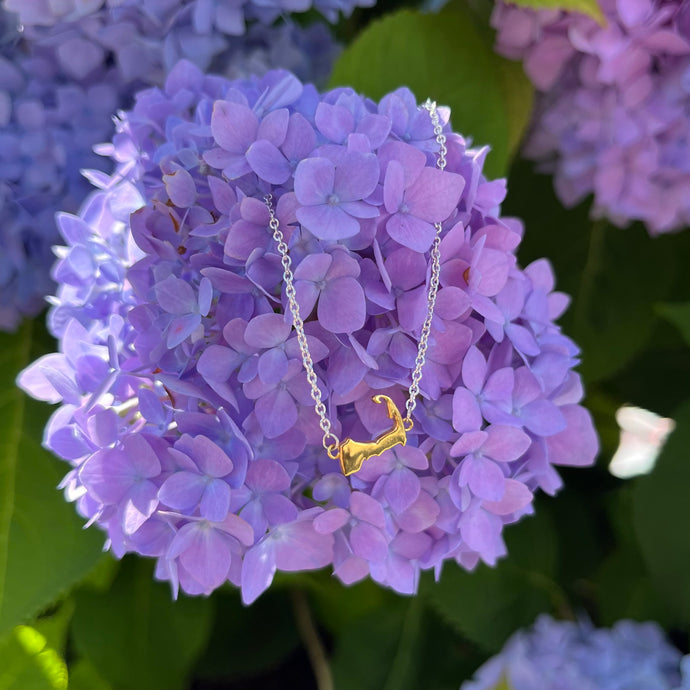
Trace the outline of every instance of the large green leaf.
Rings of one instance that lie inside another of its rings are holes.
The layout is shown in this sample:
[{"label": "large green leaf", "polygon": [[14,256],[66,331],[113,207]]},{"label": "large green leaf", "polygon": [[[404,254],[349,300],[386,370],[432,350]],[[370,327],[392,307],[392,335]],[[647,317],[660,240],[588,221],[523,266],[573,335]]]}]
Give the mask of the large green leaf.
[{"label": "large green leaf", "polygon": [[621,482],[620,488],[610,493],[607,501],[609,521],[613,531],[615,550],[607,556],[596,574],[593,582],[597,605],[597,622],[602,625],[610,626],[620,619],[653,620],[662,625],[672,622],[670,611],[657,590],[654,586],[641,553],[635,530],[631,528],[633,521],[633,502],[632,497],[634,482]]},{"label": "large green leaf", "polygon": [[634,525],[647,567],[659,592],[678,621],[686,626],[690,625],[690,539],[687,534],[690,523],[690,502],[687,497],[690,484],[690,400],[672,415],[676,422],[676,429],[669,438],[657,462],[655,469],[648,475],[637,479],[633,492]]},{"label": "large green leaf", "polygon": [[233,679],[267,672],[279,665],[300,643],[288,591],[271,588],[249,607],[242,605],[239,592],[233,589],[216,592],[210,600],[216,609],[209,644],[197,664],[196,676],[207,679]]},{"label": "large green leaf", "polygon": [[416,682],[419,660],[413,651],[421,645],[422,600],[418,597],[408,601],[402,600],[365,615],[346,626],[338,638],[333,659],[333,671],[335,686],[338,690],[413,690],[419,686]]},{"label": "large green leaf", "polygon": [[172,690],[187,688],[187,678],[207,640],[211,628],[212,610],[210,599],[181,597],[176,601],[172,600],[169,586],[154,581],[150,561],[131,557],[125,560],[109,592],[104,592],[83,588],[75,593],[76,608],[73,620],[72,632],[77,650],[90,661],[100,676],[116,690],[150,690],[157,687]]},{"label": "large green leaf", "polygon": [[112,690],[112,686],[108,685],[97,672],[91,663],[85,659],[81,659],[70,667],[69,672],[69,690]]},{"label": "large green leaf", "polygon": [[535,9],[550,9],[555,10],[559,9],[564,10],[582,13],[591,17],[602,23],[604,22],[604,17],[600,6],[597,0],[510,0],[510,4]]},{"label": "large green leaf", "polygon": [[83,531],[82,521],[56,488],[68,466],[54,459],[40,445],[44,425],[50,411],[48,407],[30,399],[15,387],[14,381],[20,370],[42,351],[41,343],[45,342],[38,324],[26,322],[15,335],[0,334],[0,636],[6,633],[18,623],[28,620],[57,598],[88,573],[101,556],[103,537],[96,529]]},{"label": "large green leaf", "polygon": [[389,605],[395,607],[399,601],[398,595],[391,591],[382,587],[371,579],[367,579],[347,587],[326,570],[312,574],[309,590],[310,597],[314,605],[315,613],[320,623],[328,630],[336,635],[346,626],[358,618]]},{"label": "large green leaf", "polygon": [[350,86],[376,100],[400,86],[409,86],[420,101],[428,97],[451,107],[453,128],[480,145],[489,144],[493,149],[486,162],[487,175],[496,176],[505,174],[509,158],[520,139],[531,109],[532,88],[520,68],[497,56],[492,49],[492,39],[489,33],[477,25],[470,11],[462,5],[447,8],[437,14],[425,14],[409,10],[403,10],[371,23],[342,54],[334,69],[331,84]]},{"label": "large green leaf", "polygon": [[679,331],[686,343],[690,346],[690,303],[686,302],[680,303],[665,303],[657,305],[657,309],[658,313],[674,325]]}]

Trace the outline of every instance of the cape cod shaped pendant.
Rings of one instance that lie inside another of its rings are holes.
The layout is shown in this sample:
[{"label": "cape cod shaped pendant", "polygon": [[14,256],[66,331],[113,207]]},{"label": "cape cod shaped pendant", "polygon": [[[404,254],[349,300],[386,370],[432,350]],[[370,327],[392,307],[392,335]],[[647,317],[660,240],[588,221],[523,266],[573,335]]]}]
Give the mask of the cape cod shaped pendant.
[{"label": "cape cod shaped pendant", "polygon": [[394,423],[392,428],[378,436],[374,441],[366,442],[361,442],[348,438],[341,443],[338,449],[338,455],[342,472],[346,476],[354,473],[361,469],[363,462],[372,457],[380,455],[387,450],[397,445],[406,445],[406,430],[404,421],[394,402],[386,395],[378,394],[371,397],[375,403],[386,403],[388,416]]}]

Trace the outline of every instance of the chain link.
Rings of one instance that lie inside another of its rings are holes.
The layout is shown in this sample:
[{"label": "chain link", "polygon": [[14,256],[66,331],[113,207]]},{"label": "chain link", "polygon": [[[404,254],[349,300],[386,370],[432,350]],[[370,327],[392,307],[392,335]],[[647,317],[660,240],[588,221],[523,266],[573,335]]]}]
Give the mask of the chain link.
[{"label": "chain link", "polygon": [[331,423],[327,416],[326,409],[322,399],[317,377],[315,373],[302,318],[301,318],[294,285],[294,277],[291,267],[291,259],[288,253],[288,246],[284,240],[283,234],[279,227],[279,222],[274,213],[271,194],[266,194],[264,198],[270,217],[269,227],[272,231],[281,259],[285,289],[296,332],[306,374],[311,389],[310,394],[315,404],[315,410],[319,418],[319,425],[323,432],[322,444],[331,459],[338,459],[339,438],[331,430]]},{"label": "chain link", "polygon": [[[307,377],[311,389],[310,394],[315,404],[315,410],[319,418],[319,426],[324,433],[322,443],[331,459],[338,459],[340,440],[331,430],[331,425],[322,397],[304,329],[304,322],[300,315],[299,310],[288,248],[273,209],[273,196],[269,193],[264,196],[264,201],[268,209],[270,218],[269,226],[281,257],[285,290]],[[408,399],[406,403],[406,416],[403,420],[406,432],[413,428],[412,414],[416,406],[416,399],[419,394],[423,367],[426,361],[426,356],[440,278],[440,238],[442,230],[441,222],[433,224],[436,231],[430,254],[431,264],[426,316],[421,330],[414,370],[411,375],[411,382]],[[438,114],[436,103],[429,99],[422,105],[429,113],[438,146],[437,168],[443,171],[447,164],[447,153],[446,140]]]},{"label": "chain link", "polygon": [[[419,385],[422,378],[422,369],[426,361],[428,343],[440,279],[440,246],[442,227],[441,223],[435,223],[434,226],[436,231],[430,254],[431,262],[431,273],[429,285],[426,316],[421,330],[415,367],[412,373],[408,399],[406,403],[406,416],[404,420],[407,430],[411,429],[413,425],[412,415],[416,405],[416,400],[419,393]],[[422,106],[428,111],[431,118],[439,150],[437,160],[437,168],[443,172],[447,164],[446,157],[447,153],[446,140],[439,118],[436,103],[428,99]]]}]

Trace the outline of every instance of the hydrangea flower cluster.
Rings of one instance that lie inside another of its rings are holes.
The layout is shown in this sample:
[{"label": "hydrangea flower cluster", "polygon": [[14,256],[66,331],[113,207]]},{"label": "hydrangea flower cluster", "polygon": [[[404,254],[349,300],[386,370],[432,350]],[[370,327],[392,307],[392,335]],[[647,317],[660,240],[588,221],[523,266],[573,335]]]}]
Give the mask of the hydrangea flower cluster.
[{"label": "hydrangea flower cluster", "polygon": [[[236,82],[207,75],[183,60],[171,73],[164,88],[142,91],[132,111],[122,115],[110,152],[118,167],[77,214],[58,219],[66,243],[54,272],[60,287],[48,320],[61,350],[37,361],[20,376],[19,384],[37,398],[61,404],[46,427],[44,445],[73,465],[63,484],[81,514],[102,527],[116,556],[129,551],[157,558],[157,576],[191,594],[208,593],[228,580],[240,587],[248,604],[270,585],[276,570],[297,571],[332,565],[335,575],[348,585],[367,576],[404,594],[416,591],[420,569],[439,569],[450,558],[471,569],[480,559],[491,564],[505,554],[502,527],[531,511],[534,491],[555,492],[562,484],[554,466],[591,464],[598,444],[575,371],[578,350],[553,322],[569,301],[556,291],[550,265],[542,259],[521,270],[514,255],[523,231],[519,222],[498,215],[506,184],[485,179],[481,169],[488,149],[472,149],[448,126],[448,109],[440,109],[448,146],[446,171],[436,169],[437,142],[429,114],[404,87],[375,103],[344,87],[322,94],[284,70]],[[408,442],[367,461],[360,471],[346,478],[326,453],[284,292],[283,271],[263,196],[269,192],[289,247],[297,296],[323,399],[338,436],[368,440],[391,424],[371,395],[388,394],[402,410],[426,311],[429,253],[436,223],[442,223],[441,280],[417,408]]]},{"label": "hydrangea flower cluster", "polygon": [[622,227],[637,219],[644,222],[652,235],[675,230],[690,224],[690,122],[687,116],[690,99],[690,6],[686,0],[600,0],[606,22],[602,25],[583,15],[558,11],[524,9],[501,4],[496,7],[491,21],[497,29],[497,50],[505,56],[524,60],[524,68],[541,95],[524,152],[548,172],[554,172],[556,190],[562,202],[570,207],[591,193],[594,197],[593,215],[606,217]]},{"label": "hydrangea flower cluster", "polygon": [[677,649],[668,643],[660,626],[651,622],[642,623],[625,620],[617,622],[611,629],[598,629],[588,622],[556,621],[545,615],[539,618],[531,629],[516,632],[508,641],[501,652],[478,670],[474,679],[463,683],[460,690],[492,690],[504,687],[514,690],[639,690],[690,690],[690,656],[683,657]]},{"label": "hydrangea flower cluster", "polygon": [[9,15],[0,12],[2,40],[0,47],[0,245],[3,250],[0,254],[0,330],[14,330],[22,315],[36,313],[45,305],[44,296],[54,289],[48,270],[54,259],[51,246],[59,239],[53,216],[60,206],[75,212],[91,187],[80,173],[80,169],[105,165],[90,149],[93,145],[110,137],[112,129],[111,115],[119,101],[118,87],[111,85],[107,72],[104,79],[88,79],[78,83],[62,77],[52,60],[27,53],[21,37]]},{"label": "hydrangea flower cluster", "polygon": [[[164,36],[172,31],[174,36],[168,40],[168,49],[173,49],[173,44],[184,45],[193,52],[204,50],[212,51],[222,36],[241,36],[252,23],[257,22],[269,26],[281,17],[314,9],[334,24],[341,15],[349,16],[356,7],[372,7],[376,0],[59,0],[2,0],[6,10],[16,13],[22,25],[36,36],[51,36],[63,31],[74,32],[74,40],[81,42],[84,52],[93,54],[105,47],[116,52],[118,60],[133,68],[135,58],[146,60],[148,51],[146,36]],[[129,46],[120,51],[118,45],[123,40]]]},{"label": "hydrangea flower cluster", "polygon": [[[306,79],[325,80],[338,50],[328,29],[322,23],[303,28],[289,23],[275,26],[252,25],[242,37],[230,39],[216,32],[196,33],[190,17],[169,15],[164,22],[146,14],[144,3],[140,8],[120,6],[44,34],[29,31],[19,32],[13,15],[0,10],[0,245],[4,250],[0,257],[0,330],[14,330],[23,316],[36,314],[45,304],[45,296],[55,289],[48,272],[55,258],[50,247],[60,240],[53,216],[59,209],[74,213],[92,188],[81,172],[82,168],[110,172],[112,162],[94,153],[93,147],[112,138],[114,130],[112,116],[117,109],[131,105],[135,90],[143,85],[162,84],[169,69],[182,54],[205,68],[211,61],[232,76],[262,73],[281,63]],[[48,3],[21,3],[17,8],[44,18],[47,14]],[[79,2],[74,7],[85,12],[89,4]]]},{"label": "hydrangea flower cluster", "polygon": [[[253,20],[247,29],[242,8],[231,8],[228,2],[165,0],[79,3],[63,16],[63,2],[56,10],[54,26],[49,20],[51,15],[23,1],[15,6],[11,1],[5,4],[17,12],[20,20],[25,20],[24,33],[35,49],[47,51],[67,75],[75,79],[82,79],[102,69],[104,64],[113,64],[120,79],[127,84],[161,86],[167,74],[180,59],[187,59],[202,68],[235,77],[240,69],[233,63],[238,59],[243,60],[246,51],[260,47],[270,58],[269,64],[258,63],[264,70],[279,66],[302,72],[305,79],[313,79],[328,72],[334,52],[333,40],[323,24],[316,24],[314,29],[304,29],[294,24],[281,22],[269,27],[281,10],[268,15],[246,16]],[[287,5],[282,11],[300,11]],[[318,64],[315,70],[309,66],[310,61]],[[253,30],[257,23],[262,30]]]}]

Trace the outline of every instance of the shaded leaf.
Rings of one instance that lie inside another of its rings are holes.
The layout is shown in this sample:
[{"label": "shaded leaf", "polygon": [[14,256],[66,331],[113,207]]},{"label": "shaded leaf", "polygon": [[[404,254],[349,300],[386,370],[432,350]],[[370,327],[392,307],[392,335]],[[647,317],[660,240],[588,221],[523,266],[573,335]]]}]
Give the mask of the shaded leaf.
[{"label": "shaded leaf", "polygon": [[331,574],[325,570],[314,574],[309,587],[310,597],[314,604],[314,612],[320,623],[331,632],[336,634],[350,623],[363,616],[389,605],[394,606],[398,605],[399,597],[390,590],[383,588],[372,580],[368,579],[346,587]]},{"label": "shaded leaf", "polygon": [[88,573],[101,556],[103,534],[96,530],[83,530],[82,521],[56,488],[69,466],[56,460],[40,446],[43,427],[50,411],[48,407],[30,399],[14,386],[14,380],[19,371],[48,347],[42,344],[41,330],[37,323],[25,322],[15,335],[0,334],[0,635],[9,631],[18,623],[26,621],[55,600]]},{"label": "shaded leaf", "polygon": [[635,530],[631,529],[633,522],[633,488],[636,482],[622,481],[619,489],[611,493],[605,501],[611,527],[614,533],[615,543],[615,550],[604,560],[594,578],[594,588],[598,610],[597,621],[600,625],[610,626],[620,619],[653,620],[661,624],[672,622],[669,616],[669,612],[653,583],[641,553]]},{"label": "shaded leaf", "polygon": [[420,101],[429,98],[451,107],[453,129],[470,138],[478,145],[489,144],[492,148],[485,167],[487,175],[496,177],[505,174],[509,157],[519,142],[530,113],[532,88],[519,66],[511,64],[493,52],[491,34],[477,26],[469,10],[463,5],[444,8],[439,14],[425,14],[409,10],[402,10],[369,24],[343,53],[335,65],[331,85],[348,85],[376,100],[402,86],[408,86]]},{"label": "shaded leaf", "polygon": [[596,594],[598,606],[598,623],[603,626],[611,626],[617,621],[623,619],[631,619],[640,621],[653,620],[661,624],[672,622],[667,608],[656,590],[640,555],[629,548],[619,548],[606,559],[595,578]]},{"label": "shaded leaf", "polygon": [[686,343],[690,346],[690,303],[667,303],[659,304],[656,308],[659,314],[673,324],[680,332]]},{"label": "shaded leaf", "polygon": [[516,629],[530,625],[539,613],[552,611],[554,607],[551,592],[539,582],[534,582],[526,572],[512,566],[507,560],[493,569],[483,565],[478,566],[474,572],[469,573],[453,563],[446,566],[439,582],[425,588],[425,593],[436,609],[457,631],[490,653],[496,653]]},{"label": "shaded leaf", "polygon": [[124,560],[119,573],[109,592],[100,592],[82,588],[75,593],[76,606],[72,629],[75,645],[78,651],[91,662],[99,675],[116,690],[149,690],[154,687],[172,690],[186,688],[188,676],[207,640],[211,625],[212,607],[209,599],[180,597],[176,602],[172,600],[169,586],[153,581],[152,563],[143,559],[129,558]]},{"label": "shaded leaf", "polygon": [[647,567],[657,589],[678,621],[687,626],[690,622],[690,541],[687,537],[687,526],[690,522],[690,502],[687,497],[690,484],[690,400],[672,415],[676,422],[676,428],[667,441],[654,469],[650,474],[636,479],[633,491],[633,522]]},{"label": "shaded leaf", "polygon": [[422,602],[418,596],[409,600],[400,599],[396,603],[360,617],[344,628],[337,640],[332,664],[335,687],[340,690],[413,690],[419,686],[417,682],[417,665],[419,661],[414,652],[420,643]]},{"label": "shaded leaf", "polygon": [[91,663],[86,659],[82,659],[70,666],[69,679],[69,690],[112,690],[112,686],[108,685],[100,676]]},{"label": "shaded leaf", "polygon": [[292,609],[287,591],[270,589],[249,607],[242,605],[238,590],[217,591],[210,600],[214,608],[214,620],[208,646],[197,663],[196,676],[209,679],[230,679],[264,673],[277,666],[300,644]]}]

